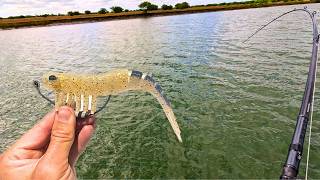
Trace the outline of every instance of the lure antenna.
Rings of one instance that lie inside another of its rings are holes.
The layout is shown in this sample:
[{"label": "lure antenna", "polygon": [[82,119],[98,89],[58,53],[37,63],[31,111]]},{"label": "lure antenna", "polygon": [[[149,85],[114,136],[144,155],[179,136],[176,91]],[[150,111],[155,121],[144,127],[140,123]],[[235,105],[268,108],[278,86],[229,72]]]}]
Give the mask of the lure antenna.
[{"label": "lure antenna", "polygon": [[[307,13],[310,17],[312,22],[313,30],[313,37],[312,52],[307,81],[305,87],[305,89],[301,104],[299,113],[297,117],[295,129],[288,152],[286,161],[283,167],[282,172],[280,179],[296,179],[298,174],[300,162],[302,157],[305,136],[307,129],[309,119],[310,121],[309,145],[310,147],[310,140],[312,124],[312,116],[314,97],[317,66],[318,53],[319,37],[317,25],[315,17],[316,11],[312,12],[307,9],[307,6],[302,9],[296,9],[286,12],[279,16],[275,18],[260,28],[256,31],[243,42],[245,43],[252,37],[267,26],[276,20],[290,13],[297,11],[302,11]],[[308,149],[307,157],[306,180],[307,178],[309,154],[309,147]]]},{"label": "lure antenna", "polygon": [[[55,105],[55,101],[53,101],[42,93],[40,89],[40,82],[36,80],[35,81],[34,79],[33,84],[37,91],[39,95],[50,103],[50,104]],[[106,108],[106,107],[109,102],[111,98],[111,95],[109,95],[104,103],[94,114],[97,114],[98,113],[105,108]]]}]

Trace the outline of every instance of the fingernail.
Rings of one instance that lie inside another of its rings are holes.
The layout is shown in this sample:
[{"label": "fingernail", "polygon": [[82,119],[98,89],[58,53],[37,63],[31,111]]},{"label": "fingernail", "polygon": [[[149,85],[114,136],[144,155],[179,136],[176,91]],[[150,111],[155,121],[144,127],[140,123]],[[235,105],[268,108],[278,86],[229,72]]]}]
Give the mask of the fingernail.
[{"label": "fingernail", "polygon": [[58,116],[59,120],[67,122],[67,120],[68,122],[71,116],[72,116],[72,112],[67,108],[65,107],[61,107],[63,108],[60,108],[58,112]]}]

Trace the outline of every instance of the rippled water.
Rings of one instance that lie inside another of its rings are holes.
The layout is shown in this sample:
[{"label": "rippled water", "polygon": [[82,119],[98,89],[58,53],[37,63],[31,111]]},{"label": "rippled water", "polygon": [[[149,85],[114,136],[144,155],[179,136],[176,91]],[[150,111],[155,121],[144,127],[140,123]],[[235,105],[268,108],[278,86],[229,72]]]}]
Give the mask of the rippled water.
[{"label": "rippled water", "polygon": [[[253,32],[272,17],[301,6],[292,6],[181,15],[131,19],[92,23],[30,28],[0,31],[0,152],[5,149],[31,127],[52,108],[36,92],[32,86],[32,79],[39,79],[44,72],[55,71],[90,73],[106,72],[116,68],[129,68],[153,73],[155,79],[161,84],[172,104],[182,130],[183,144],[178,143],[159,105],[150,94],[138,92],[132,92],[113,97],[109,105],[98,117],[97,130],[85,153],[81,157],[77,167],[79,178],[261,178],[278,178],[283,164],[294,127],[304,87],[311,50],[311,23],[307,16],[300,12],[277,21],[246,44],[241,42]],[[320,178],[320,100],[320,94],[316,91],[315,102],[314,124],[312,139],[309,177]],[[306,155],[299,174],[304,175]],[[316,11],[320,5],[307,5]]]}]

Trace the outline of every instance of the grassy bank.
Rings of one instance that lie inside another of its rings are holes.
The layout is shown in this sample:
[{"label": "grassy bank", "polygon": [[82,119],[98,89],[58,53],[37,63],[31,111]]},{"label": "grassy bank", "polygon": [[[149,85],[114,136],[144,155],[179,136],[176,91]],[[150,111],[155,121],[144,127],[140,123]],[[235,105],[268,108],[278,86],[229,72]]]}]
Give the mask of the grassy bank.
[{"label": "grassy bank", "polygon": [[215,11],[230,10],[243,9],[277,6],[313,3],[316,1],[292,1],[284,0],[286,1],[268,2],[251,1],[245,2],[238,2],[228,3],[214,4],[194,6],[189,8],[183,9],[160,10],[144,11],[133,11],[117,13],[97,14],[98,13],[90,14],[82,14],[74,16],[63,15],[57,16],[36,17],[16,18],[15,19],[5,18],[0,19],[0,28],[5,29],[22,27],[31,26],[40,26],[52,24],[68,23],[79,22],[102,21],[106,20],[121,19],[138,17],[147,16],[172,15],[176,14],[191,13],[206,12]]}]

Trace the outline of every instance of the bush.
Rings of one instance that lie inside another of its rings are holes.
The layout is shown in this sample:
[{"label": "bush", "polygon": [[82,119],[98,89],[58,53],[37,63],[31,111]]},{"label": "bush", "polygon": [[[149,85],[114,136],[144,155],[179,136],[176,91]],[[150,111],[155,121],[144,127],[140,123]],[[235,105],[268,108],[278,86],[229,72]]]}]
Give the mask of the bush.
[{"label": "bush", "polygon": [[183,9],[191,7],[190,6],[187,2],[183,2],[181,3],[177,3],[175,6],[176,9]]},{"label": "bush", "polygon": [[148,6],[153,5],[150,3],[151,2],[146,1],[142,2],[140,5],[139,3],[139,8],[143,9],[147,9]]},{"label": "bush", "polygon": [[205,6],[217,6],[219,4],[208,4]]},{"label": "bush", "polygon": [[69,11],[68,14],[70,16],[80,15],[79,11],[73,11],[75,12]]},{"label": "bush", "polygon": [[91,11],[87,10],[83,13],[87,14],[91,14]]},{"label": "bush", "polygon": [[165,10],[169,10],[173,9],[172,5],[168,5],[164,4],[161,6],[161,9]]},{"label": "bush", "polygon": [[[246,4],[254,4],[256,2],[254,1],[246,1],[242,3]],[[277,1],[279,0],[275,0]]]},{"label": "bush", "polygon": [[129,12],[129,10],[127,9],[125,9],[124,12]]},{"label": "bush", "polygon": [[148,6],[147,9],[148,10],[157,10],[158,8],[158,6],[154,4],[152,4]]},{"label": "bush", "polygon": [[106,8],[101,8],[98,12],[98,14],[104,14],[108,13],[108,12]]},{"label": "bush", "polygon": [[123,8],[118,6],[114,6],[110,8],[114,13],[119,13],[123,11]]},{"label": "bush", "polygon": [[21,16],[9,16],[8,19],[14,19],[25,18],[25,16],[23,15],[19,15]]},{"label": "bush", "polygon": [[150,10],[157,10],[158,8],[158,6],[154,4],[149,3],[151,2],[146,1],[144,2],[143,2],[138,6],[145,11]]}]

